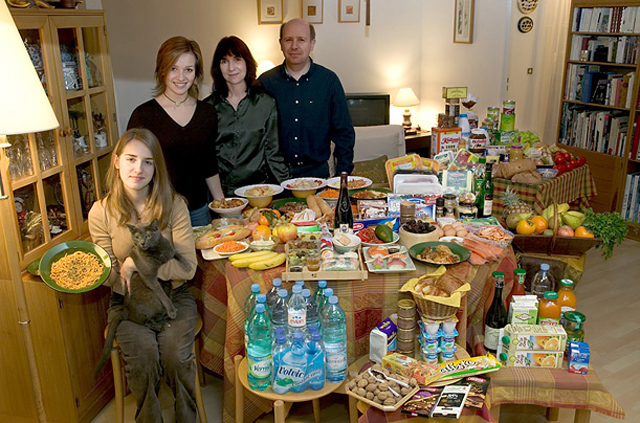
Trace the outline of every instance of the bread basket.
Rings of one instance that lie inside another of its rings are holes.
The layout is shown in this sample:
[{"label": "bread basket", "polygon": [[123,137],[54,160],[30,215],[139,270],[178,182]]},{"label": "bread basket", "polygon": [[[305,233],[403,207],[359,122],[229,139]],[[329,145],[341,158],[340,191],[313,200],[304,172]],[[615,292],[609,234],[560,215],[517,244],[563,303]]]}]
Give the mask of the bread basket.
[{"label": "bread basket", "polygon": [[[470,287],[468,283],[461,282],[456,279],[441,277],[447,272],[443,265],[437,272],[428,275],[424,275],[419,278],[414,278],[405,283],[400,292],[410,292],[416,304],[421,315],[428,318],[438,320],[447,318],[455,315],[460,307],[462,297]],[[422,290],[425,285],[430,285],[449,294],[448,298],[435,295],[425,295]]]}]

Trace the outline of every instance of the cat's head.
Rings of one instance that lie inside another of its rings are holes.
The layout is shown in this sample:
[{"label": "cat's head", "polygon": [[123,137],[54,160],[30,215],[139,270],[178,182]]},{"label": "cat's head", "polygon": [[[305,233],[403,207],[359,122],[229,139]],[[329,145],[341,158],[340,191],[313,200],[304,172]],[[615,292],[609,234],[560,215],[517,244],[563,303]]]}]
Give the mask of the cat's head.
[{"label": "cat's head", "polygon": [[154,245],[162,236],[157,224],[157,220],[153,220],[150,224],[143,223],[135,225],[127,224],[132,236],[133,245],[144,250],[145,250]]}]

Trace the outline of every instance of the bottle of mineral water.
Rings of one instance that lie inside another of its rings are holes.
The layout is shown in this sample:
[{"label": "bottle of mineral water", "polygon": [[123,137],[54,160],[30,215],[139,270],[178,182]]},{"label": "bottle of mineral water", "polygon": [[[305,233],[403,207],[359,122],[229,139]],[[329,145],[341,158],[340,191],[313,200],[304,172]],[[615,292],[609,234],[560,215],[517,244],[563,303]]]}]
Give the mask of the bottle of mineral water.
[{"label": "bottle of mineral water", "polygon": [[305,376],[306,376],[307,364],[306,352],[303,334],[296,331],[293,336],[293,341],[291,345],[291,355],[284,358],[284,364],[295,370],[292,374],[292,379],[294,379],[294,385],[291,390],[298,393],[302,392],[306,389]]},{"label": "bottle of mineral water", "polygon": [[324,292],[324,297],[321,297],[321,301],[317,303],[317,307],[319,312],[320,317],[328,304],[328,300],[331,295],[333,295],[333,289],[331,288],[326,288]]},{"label": "bottle of mineral water", "polygon": [[247,364],[248,382],[251,389],[263,391],[270,386],[272,367],[272,349],[273,331],[271,323],[265,314],[265,307],[263,303],[256,306],[256,314],[250,322],[248,327],[249,337],[247,349]]},{"label": "bottle of mineral water", "polygon": [[287,320],[288,324],[289,338],[293,339],[294,334],[299,332],[304,335],[306,325],[307,309],[305,300],[302,295],[302,289],[300,285],[294,285],[292,289],[292,294],[287,303]]},{"label": "bottle of mineral water", "polygon": [[313,295],[313,298],[315,302],[319,307],[320,304],[320,299],[325,296],[324,295],[325,290],[327,286],[327,281],[325,280],[322,280],[318,281],[318,286]]},{"label": "bottle of mineral water", "polygon": [[330,382],[341,382],[346,378],[347,372],[347,338],[346,317],[344,312],[338,302],[338,298],[333,295],[329,298],[328,306],[324,310],[322,315],[323,335],[326,363],[326,380]]},{"label": "bottle of mineral water", "polygon": [[251,292],[244,302],[244,308],[243,306],[245,322],[249,320],[251,310],[252,310],[256,303],[257,296],[260,292],[260,284],[251,284]]},{"label": "bottle of mineral water", "polygon": [[277,394],[283,394],[288,391],[289,387],[279,382],[277,376],[280,370],[284,356],[290,349],[290,345],[285,336],[281,328],[275,328],[276,334],[272,353],[273,361],[272,384],[272,390]]},{"label": "bottle of mineral water", "polygon": [[540,269],[534,276],[531,285],[531,293],[537,296],[539,301],[544,298],[544,292],[554,290],[554,282],[549,272],[550,266],[546,263],[540,264]]},{"label": "bottle of mineral water", "polygon": [[269,309],[273,309],[273,306],[277,299],[279,289],[281,289],[282,285],[282,280],[279,278],[274,278],[272,281],[272,285],[270,289],[268,290],[266,294],[267,298],[267,305],[271,308]]},{"label": "bottle of mineral water", "polygon": [[311,293],[309,289],[303,289],[302,294],[305,300],[306,304],[306,331],[309,336],[309,325],[315,325],[317,330],[319,331],[320,323],[317,306],[313,298],[311,297]]},{"label": "bottle of mineral water", "polygon": [[287,301],[288,293],[286,289],[280,289],[278,292],[278,296],[271,311],[271,320],[274,328],[281,328],[286,337],[288,332],[287,309]]},{"label": "bottle of mineral water", "polygon": [[266,303],[266,295],[261,293],[256,296],[256,302],[251,311],[248,318],[245,321],[245,351],[248,343],[248,327],[249,323],[256,313],[256,306],[259,304],[263,304],[265,307],[265,316],[270,320],[270,310]]},{"label": "bottle of mineral water", "polygon": [[307,387],[313,390],[319,390],[323,388],[325,383],[325,355],[324,346],[320,334],[315,325],[309,325],[310,335],[310,339],[306,344],[307,363],[306,378]]}]

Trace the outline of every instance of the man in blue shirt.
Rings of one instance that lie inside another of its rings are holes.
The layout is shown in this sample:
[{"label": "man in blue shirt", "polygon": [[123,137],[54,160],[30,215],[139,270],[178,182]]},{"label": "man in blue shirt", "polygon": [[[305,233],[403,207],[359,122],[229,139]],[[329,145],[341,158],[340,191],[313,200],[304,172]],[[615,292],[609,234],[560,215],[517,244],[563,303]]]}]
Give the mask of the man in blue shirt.
[{"label": "man in blue shirt", "polygon": [[313,62],[309,56],[315,45],[315,31],[312,25],[301,19],[294,19],[280,26],[280,45],[285,58],[284,63],[261,75],[259,79],[265,90],[275,97],[278,111],[281,149],[288,163],[291,177],[330,177],[328,162],[331,155],[331,142],[335,143],[333,155],[337,174],[344,171],[350,173],[353,168],[355,133],[348,109],[344,90],[336,74],[332,71]]}]

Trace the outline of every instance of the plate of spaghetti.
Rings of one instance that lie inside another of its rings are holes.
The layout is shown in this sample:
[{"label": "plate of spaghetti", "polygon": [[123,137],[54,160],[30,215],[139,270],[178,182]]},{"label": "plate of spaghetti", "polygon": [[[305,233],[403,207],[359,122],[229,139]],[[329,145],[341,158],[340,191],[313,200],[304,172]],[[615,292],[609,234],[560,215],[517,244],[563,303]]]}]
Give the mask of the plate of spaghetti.
[{"label": "plate of spaghetti", "polygon": [[81,293],[90,291],[100,286],[108,279],[111,269],[111,260],[109,254],[101,247],[89,241],[74,240],[61,243],[48,250],[40,260],[39,271],[41,277],[48,286],[58,291],[68,293]]}]

